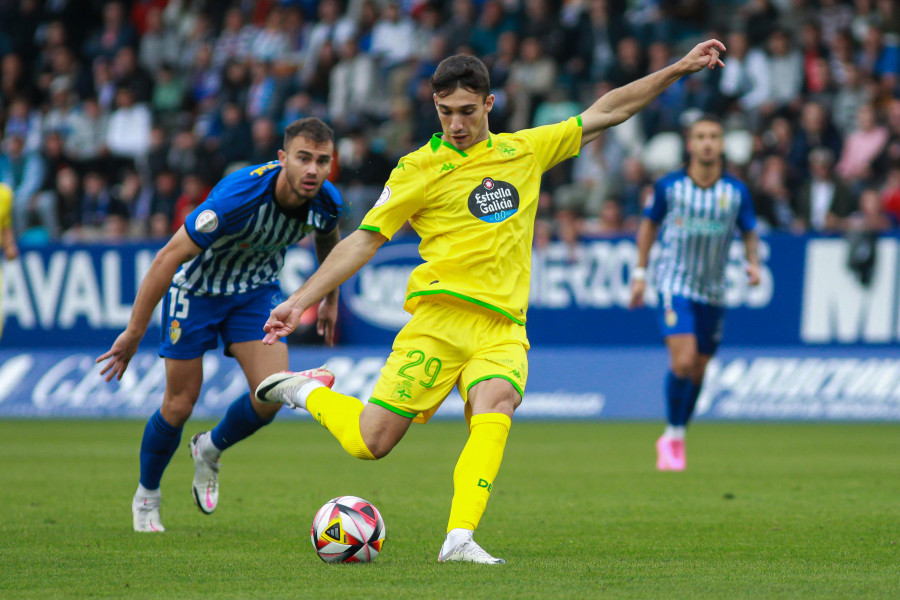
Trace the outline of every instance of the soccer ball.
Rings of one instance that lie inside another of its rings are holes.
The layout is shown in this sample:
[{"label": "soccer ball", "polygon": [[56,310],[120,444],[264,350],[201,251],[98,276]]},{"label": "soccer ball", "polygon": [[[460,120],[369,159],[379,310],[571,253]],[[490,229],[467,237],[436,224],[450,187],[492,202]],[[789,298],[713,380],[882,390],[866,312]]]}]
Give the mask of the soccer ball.
[{"label": "soccer ball", "polygon": [[348,563],[373,561],[378,555],[385,539],[385,527],[383,519],[375,506],[363,499],[355,496],[342,496],[331,500],[321,507],[315,515],[311,529],[311,541],[319,557],[326,562],[341,562]]}]

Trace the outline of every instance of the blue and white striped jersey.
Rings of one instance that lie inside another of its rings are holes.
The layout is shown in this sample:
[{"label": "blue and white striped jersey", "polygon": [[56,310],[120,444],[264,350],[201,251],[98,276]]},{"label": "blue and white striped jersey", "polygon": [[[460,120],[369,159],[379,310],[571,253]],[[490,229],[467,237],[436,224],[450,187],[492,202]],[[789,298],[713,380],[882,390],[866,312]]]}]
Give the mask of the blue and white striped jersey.
[{"label": "blue and white striped jersey", "polygon": [[245,292],[275,281],[283,264],[286,248],[314,231],[328,233],[336,227],[342,210],[342,198],[334,185],[326,181],[314,199],[292,212],[285,211],[275,202],[274,189],[281,167],[277,160],[265,164],[246,167],[225,177],[213,188],[208,197],[186,218],[185,227],[189,237],[205,251],[182,266],[173,279],[173,284],[194,294],[203,295],[225,295]]},{"label": "blue and white striped jersey", "polygon": [[711,187],[703,188],[696,186],[683,168],[665,176],[656,182],[653,197],[644,210],[644,215],[662,227],[660,238],[661,249],[655,263],[655,284],[662,295],[679,296],[715,305],[723,305],[725,292],[725,269],[736,227],[745,232],[755,228],[756,220],[752,201],[746,185],[726,172]]}]

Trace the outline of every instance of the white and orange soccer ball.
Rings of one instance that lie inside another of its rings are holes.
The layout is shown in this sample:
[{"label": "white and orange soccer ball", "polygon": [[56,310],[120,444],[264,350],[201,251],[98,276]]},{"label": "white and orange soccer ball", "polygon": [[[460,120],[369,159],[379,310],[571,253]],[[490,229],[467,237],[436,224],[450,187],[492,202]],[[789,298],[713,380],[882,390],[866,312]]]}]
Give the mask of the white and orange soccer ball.
[{"label": "white and orange soccer ball", "polygon": [[315,515],[311,529],[311,541],[319,557],[326,562],[341,562],[348,563],[373,561],[381,551],[385,538],[385,525],[380,513],[372,503],[355,496],[342,496],[331,500],[321,507]]}]

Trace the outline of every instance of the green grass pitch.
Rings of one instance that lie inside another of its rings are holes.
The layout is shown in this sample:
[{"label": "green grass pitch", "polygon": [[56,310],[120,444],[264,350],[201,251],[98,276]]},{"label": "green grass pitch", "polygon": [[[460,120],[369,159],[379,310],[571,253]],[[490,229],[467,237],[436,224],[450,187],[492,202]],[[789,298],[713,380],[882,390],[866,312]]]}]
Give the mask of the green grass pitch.
[{"label": "green grass pitch", "polygon": [[[349,458],[329,435],[312,422],[278,422],[226,453],[222,461],[220,506],[215,514],[205,517],[191,503],[192,464],[186,447],[189,436],[211,424],[189,422],[180,447],[162,482],[164,535],[131,532],[130,503],[137,479],[137,454],[143,424],[135,421],[12,421],[0,422],[0,598],[280,599],[285,598],[493,599],[574,598],[758,599],[779,598],[898,598],[900,582],[900,424],[760,424],[700,423],[690,431],[688,472],[656,473],[654,443],[662,425],[643,423],[514,423],[502,468],[476,539],[489,551],[508,560],[505,566],[436,563],[450,501],[452,468],[466,438],[462,422],[438,422],[414,428],[386,460],[370,463]],[[375,564],[330,566],[317,559],[307,536],[316,508],[333,496],[357,494],[377,504],[386,521],[387,541]]]}]

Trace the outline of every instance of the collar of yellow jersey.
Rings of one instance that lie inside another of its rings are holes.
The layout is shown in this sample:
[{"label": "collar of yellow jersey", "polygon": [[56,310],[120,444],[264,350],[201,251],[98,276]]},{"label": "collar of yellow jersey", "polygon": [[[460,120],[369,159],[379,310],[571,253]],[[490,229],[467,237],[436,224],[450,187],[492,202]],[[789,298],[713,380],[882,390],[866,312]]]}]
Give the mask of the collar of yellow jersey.
[{"label": "collar of yellow jersey", "polygon": [[[450,143],[446,141],[442,138],[443,132],[434,133],[430,141],[430,147],[434,153],[442,146],[449,148],[465,157],[469,156],[463,151],[458,149]],[[492,134],[488,132],[487,146],[488,148],[492,147]]]}]

